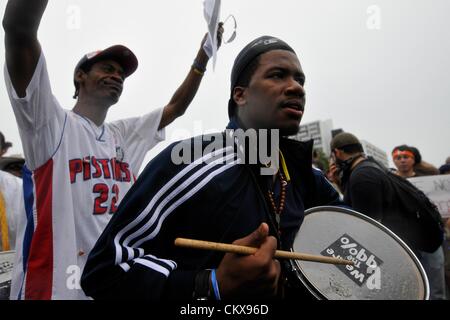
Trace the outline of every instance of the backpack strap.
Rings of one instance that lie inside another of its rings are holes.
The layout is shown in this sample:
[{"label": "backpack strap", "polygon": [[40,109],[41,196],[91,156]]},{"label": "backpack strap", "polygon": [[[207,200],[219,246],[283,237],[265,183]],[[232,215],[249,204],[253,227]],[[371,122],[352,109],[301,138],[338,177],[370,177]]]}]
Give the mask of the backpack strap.
[{"label": "backpack strap", "polygon": [[368,157],[357,165],[352,171],[350,176],[354,174],[353,173],[363,168],[371,167],[383,172],[385,173],[389,172],[387,171],[389,170],[382,165],[377,162],[377,161],[370,157]]}]

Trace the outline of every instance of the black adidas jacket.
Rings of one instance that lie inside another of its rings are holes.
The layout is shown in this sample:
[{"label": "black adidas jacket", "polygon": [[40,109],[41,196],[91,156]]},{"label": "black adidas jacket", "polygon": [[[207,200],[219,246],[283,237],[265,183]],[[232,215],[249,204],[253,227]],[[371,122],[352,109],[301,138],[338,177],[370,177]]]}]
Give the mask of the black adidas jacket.
[{"label": "black adidas jacket", "polygon": [[[258,182],[256,166],[237,164],[233,148],[219,150],[215,153],[205,152],[194,163],[174,165],[171,158],[172,151],[181,145],[174,143],[153,159],[120,204],[118,211],[111,220],[91,252],[82,276],[81,285],[86,294],[96,299],[140,299],[163,300],[192,300],[195,276],[198,270],[216,268],[224,256],[220,253],[174,247],[174,239],[180,237],[219,242],[230,243],[251,233],[263,222],[268,222],[273,235],[277,236],[272,218]],[[341,204],[338,194],[320,172],[312,168],[312,141],[305,143],[284,139],[279,142],[292,179],[292,185],[301,199],[304,209],[322,205],[336,205]],[[284,247],[289,248],[302,221],[304,212],[296,212],[297,217],[291,217],[291,221],[280,222],[286,224]],[[179,142],[192,147],[197,143],[203,144],[203,151],[210,144],[205,137],[197,137]],[[212,159],[219,160],[227,157],[226,163],[211,162]]]}]

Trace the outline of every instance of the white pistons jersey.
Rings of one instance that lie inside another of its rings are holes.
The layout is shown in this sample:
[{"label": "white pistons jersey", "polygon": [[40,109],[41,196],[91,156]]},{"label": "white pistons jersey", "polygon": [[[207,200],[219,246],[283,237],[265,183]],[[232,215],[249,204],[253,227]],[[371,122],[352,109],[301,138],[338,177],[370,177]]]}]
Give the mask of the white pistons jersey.
[{"label": "white pistons jersey", "polygon": [[16,264],[14,272],[11,293],[11,299],[87,299],[80,287],[80,277],[89,253],[121,201],[131,186],[147,152],[160,141],[164,139],[164,131],[157,131],[162,115],[162,108],[142,117],[132,118],[98,126],[88,119],[72,112],[62,109],[52,94],[44,57],[42,53],[24,98],[18,98],[12,86],[6,66],[5,71],[6,84],[18,125],[24,150],[28,172],[24,174],[25,215],[19,219]]}]

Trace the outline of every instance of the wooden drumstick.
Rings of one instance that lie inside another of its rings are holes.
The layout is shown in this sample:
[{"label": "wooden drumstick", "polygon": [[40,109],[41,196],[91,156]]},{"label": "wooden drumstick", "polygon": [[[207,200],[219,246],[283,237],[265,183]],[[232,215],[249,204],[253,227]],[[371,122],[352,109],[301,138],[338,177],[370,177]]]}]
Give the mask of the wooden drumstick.
[{"label": "wooden drumstick", "polygon": [[[175,239],[175,245],[181,247],[204,250],[220,251],[223,252],[240,254],[245,255],[250,255],[254,254],[257,250],[257,248],[252,247],[229,244],[205,241],[190,239],[180,238]],[[314,255],[310,254],[286,251],[276,250],[274,258],[299,260],[323,263],[345,265],[355,265],[352,261],[337,258]]]}]

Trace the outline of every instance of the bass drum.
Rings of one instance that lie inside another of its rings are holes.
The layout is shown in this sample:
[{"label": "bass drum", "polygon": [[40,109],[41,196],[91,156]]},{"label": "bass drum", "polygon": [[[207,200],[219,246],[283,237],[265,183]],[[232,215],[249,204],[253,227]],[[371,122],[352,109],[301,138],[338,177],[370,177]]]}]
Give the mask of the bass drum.
[{"label": "bass drum", "polygon": [[0,300],[9,300],[11,286],[12,272],[13,268],[13,264],[15,253],[14,251],[7,251],[3,252],[0,252]]},{"label": "bass drum", "polygon": [[327,264],[297,260],[290,261],[291,271],[291,281],[295,282],[294,286],[302,290],[307,289],[311,295],[318,299],[337,300],[429,300],[429,286],[426,274],[421,264],[410,248],[397,236],[391,231],[376,221],[358,212],[338,207],[316,207],[306,211],[303,223],[295,238],[292,250],[298,252],[348,259],[354,262],[353,266]]}]

